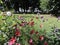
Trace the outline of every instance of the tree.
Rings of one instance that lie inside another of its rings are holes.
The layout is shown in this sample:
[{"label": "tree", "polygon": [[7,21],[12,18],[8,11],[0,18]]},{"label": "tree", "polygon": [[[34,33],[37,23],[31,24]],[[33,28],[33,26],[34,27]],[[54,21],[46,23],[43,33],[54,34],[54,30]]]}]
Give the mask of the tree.
[{"label": "tree", "polygon": [[49,12],[56,15],[57,17],[58,15],[56,14],[59,14],[60,8],[60,0],[50,0],[49,3],[50,8]]},{"label": "tree", "polygon": [[50,0],[40,0],[40,8],[46,13],[45,11],[48,11],[49,10],[49,6],[48,5]]},{"label": "tree", "polygon": [[11,5],[10,0],[1,0],[3,3],[4,8],[7,8],[9,11],[11,9]]}]

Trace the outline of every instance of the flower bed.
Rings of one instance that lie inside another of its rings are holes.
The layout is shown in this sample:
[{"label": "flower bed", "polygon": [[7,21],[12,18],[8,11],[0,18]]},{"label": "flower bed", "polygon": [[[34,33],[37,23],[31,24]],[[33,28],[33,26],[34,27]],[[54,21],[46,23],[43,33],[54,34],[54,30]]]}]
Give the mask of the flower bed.
[{"label": "flower bed", "polygon": [[[6,16],[0,16],[0,45],[59,45],[59,40],[60,42],[59,38],[60,40],[60,35],[59,34],[60,32],[56,31],[57,28],[57,31],[59,27],[60,29],[60,25],[58,24],[60,24],[60,20],[57,19],[57,18],[49,16],[45,16],[39,15],[41,16],[37,15],[36,16],[32,15],[34,16],[28,15],[25,16],[24,14],[24,16],[20,15],[16,15],[8,16],[4,15]],[[55,31],[54,32],[54,30],[55,30]],[[57,34],[58,34],[58,35],[57,36]]]}]

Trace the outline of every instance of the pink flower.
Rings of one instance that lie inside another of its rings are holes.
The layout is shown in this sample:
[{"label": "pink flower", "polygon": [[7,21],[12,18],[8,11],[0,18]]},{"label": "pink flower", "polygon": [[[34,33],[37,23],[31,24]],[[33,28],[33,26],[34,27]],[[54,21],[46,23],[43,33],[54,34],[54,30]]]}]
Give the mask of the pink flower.
[{"label": "pink flower", "polygon": [[44,45],[48,45],[48,44],[45,40]]},{"label": "pink flower", "polygon": [[42,42],[44,40],[44,36],[39,36],[39,38]]},{"label": "pink flower", "polygon": [[33,39],[30,39],[29,42],[30,45],[33,45]]},{"label": "pink flower", "polygon": [[16,43],[16,45],[20,45],[22,44]]},{"label": "pink flower", "polygon": [[34,42],[33,41],[31,38],[29,41],[30,44]]},{"label": "pink flower", "polygon": [[24,20],[22,16],[19,16],[18,19],[23,20]]},{"label": "pink flower", "polygon": [[15,44],[16,39],[14,38],[16,37],[12,37],[9,41],[8,45],[12,45]]},{"label": "pink flower", "polygon": [[9,42],[8,45],[13,45],[13,43],[11,42]]}]

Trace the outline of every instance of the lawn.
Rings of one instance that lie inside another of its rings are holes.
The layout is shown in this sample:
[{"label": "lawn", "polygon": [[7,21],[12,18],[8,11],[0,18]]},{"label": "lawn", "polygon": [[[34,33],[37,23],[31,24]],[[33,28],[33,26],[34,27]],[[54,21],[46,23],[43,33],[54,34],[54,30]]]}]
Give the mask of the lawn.
[{"label": "lawn", "polygon": [[[53,45],[60,41],[57,41],[56,43],[52,41],[54,41],[54,39],[57,39],[58,40],[60,39],[60,35],[57,36],[57,35],[54,30],[56,30],[56,29],[60,29],[60,20],[58,20],[58,18],[56,18],[56,17],[52,16],[50,14],[40,14],[40,15],[37,15],[37,14],[13,14],[12,16],[4,16],[4,15],[0,15],[0,43],[1,45],[4,45],[4,43],[7,43],[8,42],[11,43],[11,40],[12,38],[11,37],[16,37],[16,41],[19,38],[20,38],[18,41],[15,42],[13,41],[14,43],[18,43],[22,45],[29,45],[30,44],[30,45],[40,45],[40,44],[37,43],[40,40],[41,42],[38,43],[41,43],[41,45],[45,45],[45,43],[48,43],[46,45]],[[35,35],[35,32],[38,32],[38,34],[37,35]],[[44,38],[47,38],[43,40],[42,37]],[[15,31],[19,29],[19,31]],[[31,42],[31,40],[35,40]],[[30,42],[28,42],[29,40],[30,39]],[[43,36],[41,37],[41,35]],[[51,41],[50,43],[49,41]],[[33,44],[31,44],[32,42]],[[15,29],[18,28],[18,29]],[[57,31],[60,34],[59,32]],[[17,32],[15,33],[15,32]],[[16,34],[16,33],[18,33]],[[26,35],[28,35],[26,36]],[[40,38],[38,39],[38,38]],[[27,39],[25,40],[25,39]],[[50,40],[50,39],[52,39]],[[9,41],[10,40],[10,42]],[[34,41],[36,41],[34,42]],[[16,26],[17,25],[17,26]],[[20,31],[20,32],[19,31]],[[34,33],[34,34],[33,33]],[[30,38],[31,38],[31,39]],[[26,41],[27,40],[27,41]],[[27,42],[28,42],[28,43]],[[59,44],[59,43],[58,44]],[[12,45],[12,44],[11,45]]]}]

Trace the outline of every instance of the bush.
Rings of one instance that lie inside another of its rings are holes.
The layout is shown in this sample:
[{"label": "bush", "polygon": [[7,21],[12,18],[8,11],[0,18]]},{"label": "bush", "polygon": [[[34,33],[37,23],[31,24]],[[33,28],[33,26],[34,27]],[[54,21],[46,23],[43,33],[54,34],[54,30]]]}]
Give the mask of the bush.
[{"label": "bush", "polygon": [[[6,44],[7,45],[8,44],[8,45],[13,45],[14,44],[14,45],[17,45],[18,44],[18,45],[54,45],[57,44],[58,45],[59,44],[59,41],[55,35],[55,34],[53,34],[54,31],[53,31],[55,29],[55,27],[52,27],[53,30],[51,30],[49,29],[49,31],[46,31],[43,26],[43,24],[40,24],[40,25],[36,21],[38,21],[39,19],[41,19],[40,21],[44,19],[43,15],[41,18],[37,16],[32,16],[30,18],[29,17],[26,19],[26,17],[25,16],[16,16],[16,15],[12,15],[12,16],[0,16],[0,45],[3,45]],[[37,25],[39,25],[38,27]],[[37,20],[35,21],[35,20]],[[29,19],[29,20],[28,20]],[[44,21],[43,22],[44,22]],[[57,43],[58,43],[58,44]]]}]

